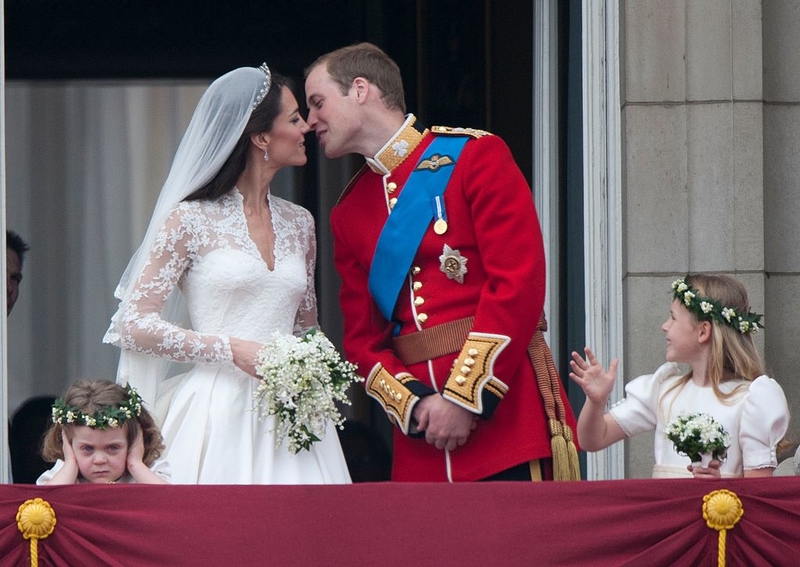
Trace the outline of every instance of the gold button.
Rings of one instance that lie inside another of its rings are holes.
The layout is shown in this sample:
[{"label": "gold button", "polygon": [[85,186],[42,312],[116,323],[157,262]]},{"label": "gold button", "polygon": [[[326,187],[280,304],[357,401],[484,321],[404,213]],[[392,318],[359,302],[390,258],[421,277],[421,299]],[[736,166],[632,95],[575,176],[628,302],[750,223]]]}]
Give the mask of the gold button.
[{"label": "gold button", "polygon": [[418,307],[424,304],[425,301],[424,298],[420,297],[416,297],[414,300],[414,305]]},{"label": "gold button", "polygon": [[397,184],[395,182],[391,182],[387,184],[387,190],[389,193],[393,193],[397,188]]},{"label": "gold button", "polygon": [[463,376],[459,376],[454,380],[458,383],[456,384],[463,386],[466,382],[467,381],[465,377]]},{"label": "gold button", "polygon": [[412,287],[415,292],[417,292],[421,289],[423,285],[422,283],[417,281],[418,282],[414,282]]},{"label": "gold button", "polygon": [[395,399],[397,402],[401,402],[402,400],[402,395],[400,393],[396,393],[395,395]]},{"label": "gold button", "polygon": [[474,348],[470,348],[468,351],[468,353],[469,355],[474,357],[475,356],[478,354],[478,350]]},{"label": "gold button", "polygon": [[428,319],[428,318],[427,314],[423,313],[419,313],[421,314],[418,314],[417,318],[420,323],[425,323]]},{"label": "gold button", "polygon": [[392,208],[396,205],[397,199],[398,198],[392,198],[390,199],[389,200],[389,207]]},{"label": "gold button", "polygon": [[414,266],[413,268],[412,266],[411,273],[413,275],[417,275],[421,272],[421,268],[418,266]]}]

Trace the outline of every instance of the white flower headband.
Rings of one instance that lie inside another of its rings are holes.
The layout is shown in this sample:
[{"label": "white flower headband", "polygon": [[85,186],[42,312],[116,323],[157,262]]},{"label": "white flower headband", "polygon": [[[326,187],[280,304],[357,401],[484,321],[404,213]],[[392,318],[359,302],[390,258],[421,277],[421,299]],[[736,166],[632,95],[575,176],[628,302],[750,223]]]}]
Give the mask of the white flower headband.
[{"label": "white flower headband", "polygon": [[120,427],[125,421],[141,415],[142,409],[142,399],[134,387],[126,385],[127,399],[117,406],[106,406],[91,414],[84,413],[74,406],[68,406],[63,398],[57,399],[52,408],[52,422],[63,426],[72,425],[78,425],[102,429]]},{"label": "white flower headband", "polygon": [[742,334],[755,333],[764,326],[760,321],[762,315],[752,312],[745,314],[737,313],[734,308],[723,306],[719,301],[709,298],[699,296],[698,290],[686,283],[685,277],[675,280],[672,284],[672,291],[675,299],[680,300],[686,308],[697,316],[698,320],[715,320],[732,328]]}]

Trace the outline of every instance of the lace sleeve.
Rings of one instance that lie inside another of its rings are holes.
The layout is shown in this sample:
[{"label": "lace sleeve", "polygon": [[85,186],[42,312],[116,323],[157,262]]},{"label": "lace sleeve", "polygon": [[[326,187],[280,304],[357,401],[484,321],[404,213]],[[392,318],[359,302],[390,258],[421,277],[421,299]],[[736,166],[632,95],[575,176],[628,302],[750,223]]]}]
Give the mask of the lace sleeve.
[{"label": "lace sleeve", "polygon": [[228,337],[198,333],[178,326],[162,317],[162,309],[167,298],[177,285],[181,277],[191,265],[199,247],[209,236],[199,223],[192,221],[192,215],[187,213],[188,209],[179,205],[170,215],[155,240],[147,262],[133,289],[131,299],[124,310],[120,324],[120,348],[181,362],[223,362],[232,360],[232,354]]},{"label": "lace sleeve", "polygon": [[297,312],[293,330],[296,335],[301,335],[310,329],[318,327],[318,319],[315,287],[316,243],[315,226],[313,217],[308,211],[301,209],[298,217],[299,231],[301,239],[301,244],[305,252],[306,278],[307,283],[305,292]]}]

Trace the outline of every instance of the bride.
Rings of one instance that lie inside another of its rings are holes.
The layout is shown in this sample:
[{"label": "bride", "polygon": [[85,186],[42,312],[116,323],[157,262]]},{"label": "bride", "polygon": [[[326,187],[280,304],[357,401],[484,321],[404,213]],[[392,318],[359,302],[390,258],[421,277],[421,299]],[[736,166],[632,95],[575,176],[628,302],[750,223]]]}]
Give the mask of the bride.
[{"label": "bride", "polygon": [[[214,81],[202,97],[178,149],[141,246],[131,260],[115,293],[121,303],[103,340],[122,348],[117,381],[135,386],[160,420],[175,484],[285,484],[350,483],[350,478],[335,429],[329,422],[325,438],[295,455],[275,445],[273,417],[259,422],[252,395],[258,385],[255,363],[258,350],[275,332],[299,335],[318,325],[314,281],[316,246],[313,216],[304,208],[270,194],[270,181],[283,166],[303,166],[306,162],[304,136],[309,129],[285,80],[264,66],[237,68]],[[173,376],[175,363],[191,363],[189,371]]]}]

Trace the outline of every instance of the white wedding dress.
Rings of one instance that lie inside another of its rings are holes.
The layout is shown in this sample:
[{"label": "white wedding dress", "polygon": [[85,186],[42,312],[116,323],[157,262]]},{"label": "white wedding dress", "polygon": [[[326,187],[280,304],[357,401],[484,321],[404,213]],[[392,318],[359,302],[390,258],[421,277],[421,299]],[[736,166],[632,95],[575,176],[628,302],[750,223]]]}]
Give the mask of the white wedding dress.
[{"label": "white wedding dress", "polygon": [[[148,261],[134,289],[133,298],[118,323],[119,334],[108,341],[135,352],[194,364],[189,371],[159,384],[158,399],[150,406],[164,419],[162,429],[174,484],[299,484],[350,483],[350,477],[334,425],[329,423],[326,436],[309,449],[292,456],[285,443],[276,448],[273,417],[260,422],[254,409],[253,394],[259,382],[233,365],[229,337],[266,343],[274,333],[299,334],[317,325],[314,271],[316,250],[313,218],[307,210],[272,195],[269,200],[275,237],[273,270],[269,268],[249,234],[241,195],[236,188],[217,200],[182,202],[174,209],[156,239]],[[161,317],[161,307],[177,284],[185,297],[192,325],[177,326]],[[136,386],[135,375],[129,379]]]}]

